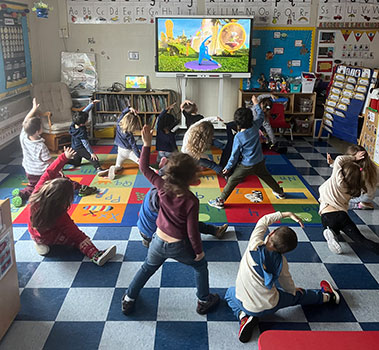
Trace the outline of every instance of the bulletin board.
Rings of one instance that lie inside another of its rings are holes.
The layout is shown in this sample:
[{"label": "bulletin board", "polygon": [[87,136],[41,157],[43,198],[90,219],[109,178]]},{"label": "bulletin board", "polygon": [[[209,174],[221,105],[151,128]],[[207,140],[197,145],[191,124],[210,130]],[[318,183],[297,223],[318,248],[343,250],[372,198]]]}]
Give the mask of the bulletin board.
[{"label": "bulletin board", "polygon": [[258,80],[263,73],[267,81],[272,74],[280,74],[286,76],[301,76],[301,72],[309,72],[312,68],[313,46],[315,35],[315,28],[296,27],[289,29],[286,27],[270,27],[268,28],[258,27],[253,29],[252,58],[252,75],[250,79],[244,79],[243,85],[243,89],[247,90],[260,87]]},{"label": "bulletin board", "polygon": [[0,1],[0,91],[0,98],[26,90],[32,81],[32,70],[28,36],[27,19],[26,15],[29,11],[27,5],[6,1]]}]

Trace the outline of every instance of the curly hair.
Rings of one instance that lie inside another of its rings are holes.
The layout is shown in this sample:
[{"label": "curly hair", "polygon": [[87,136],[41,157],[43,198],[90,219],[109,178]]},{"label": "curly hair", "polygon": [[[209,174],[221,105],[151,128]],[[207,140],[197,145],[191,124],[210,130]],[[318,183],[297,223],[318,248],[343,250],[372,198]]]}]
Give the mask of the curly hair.
[{"label": "curly hair", "polygon": [[188,154],[185,153],[175,152],[170,157],[165,167],[165,173],[163,177],[165,181],[164,186],[164,190],[172,193],[176,195],[183,195],[189,188],[189,186],[194,179],[197,171],[197,163],[195,159]]},{"label": "curly hair", "polygon": [[187,149],[189,154],[194,158],[198,160],[205,151],[209,149],[212,143],[214,131],[214,128],[211,122],[207,121],[204,121],[200,123],[191,127],[188,131],[189,135],[188,136],[188,140]]},{"label": "curly hair", "polygon": [[121,130],[125,133],[132,133],[139,129],[140,129],[141,125],[140,124],[139,116],[132,111],[128,111],[130,112],[126,113],[119,123]]},{"label": "curly hair", "polygon": [[51,228],[62,214],[68,210],[73,200],[74,193],[72,184],[69,179],[62,177],[64,178],[58,178],[45,182],[41,188],[37,192],[33,193],[29,200],[30,208],[30,221],[33,227],[35,227],[40,232]]}]

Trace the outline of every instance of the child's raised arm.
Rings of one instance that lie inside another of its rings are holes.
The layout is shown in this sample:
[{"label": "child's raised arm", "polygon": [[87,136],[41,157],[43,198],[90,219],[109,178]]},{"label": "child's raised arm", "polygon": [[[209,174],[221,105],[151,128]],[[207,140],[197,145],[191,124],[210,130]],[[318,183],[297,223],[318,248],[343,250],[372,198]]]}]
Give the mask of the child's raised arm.
[{"label": "child's raised arm", "polygon": [[143,146],[139,163],[139,167],[141,171],[147,179],[150,182],[159,189],[163,186],[164,180],[149,167],[150,149],[152,141],[152,130],[149,125],[145,125],[142,130],[141,134],[143,142]]},{"label": "child's raised arm", "polygon": [[37,109],[39,108],[40,104],[37,104],[36,99],[37,98],[33,98],[33,105],[31,109],[28,113],[24,119],[23,123],[24,123],[29,119],[33,117]]}]

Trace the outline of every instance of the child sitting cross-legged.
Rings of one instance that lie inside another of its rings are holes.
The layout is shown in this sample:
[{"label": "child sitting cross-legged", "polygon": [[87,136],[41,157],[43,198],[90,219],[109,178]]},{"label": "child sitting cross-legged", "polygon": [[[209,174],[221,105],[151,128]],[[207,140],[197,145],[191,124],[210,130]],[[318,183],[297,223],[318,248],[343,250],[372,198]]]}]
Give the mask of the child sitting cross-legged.
[{"label": "child sitting cross-legged", "polygon": [[132,312],[140,291],[149,279],[160,267],[166,259],[171,258],[190,266],[194,269],[196,282],[198,303],[196,311],[200,314],[205,314],[218,304],[220,299],[217,294],[210,294],[207,263],[203,249],[198,225],[199,205],[199,200],[190,190],[190,185],[198,180],[196,162],[189,154],[175,153],[169,158],[165,167],[165,174],[162,178],[149,167],[150,148],[152,140],[152,131],[150,126],[144,125],[142,132],[143,146],[139,165],[142,173],[158,190],[160,206],[156,223],[158,228],[150,244],[146,259],[134,277],[122,299],[122,312],[127,315]]},{"label": "child sitting cross-legged", "polygon": [[[232,152],[228,162],[222,172],[225,176],[229,175],[231,170],[236,166],[235,170],[229,177],[226,185],[220,197],[209,201],[208,204],[219,209],[224,209],[224,203],[228,198],[236,186],[242,182],[248,175],[256,175],[268,185],[272,190],[274,195],[280,199],[284,199],[285,195],[283,190],[273,178],[266,167],[261,145],[259,139],[259,129],[261,126],[264,118],[264,114],[261,107],[255,95],[252,98],[253,105],[252,109],[248,108],[238,108],[234,115],[234,120],[239,131],[235,136],[233,142]],[[258,196],[250,199],[253,202],[258,202],[264,199]],[[253,196],[256,194],[253,191]],[[242,159],[240,162],[240,156]]]},{"label": "child sitting cross-legged", "polygon": [[107,261],[115,256],[116,250],[116,246],[112,246],[104,251],[99,251],[88,236],[83,233],[72,220],[67,212],[73,201],[73,185],[71,181],[64,177],[60,177],[60,172],[69,159],[73,159],[75,155],[75,151],[70,148],[64,148],[64,152],[48,167],[36,185],[33,193],[29,200],[30,218],[28,225],[28,229],[38,254],[45,255],[49,253],[51,245],[63,245],[74,246],[91,259],[96,264],[100,266],[104,265]]},{"label": "child sitting cross-legged", "polygon": [[[144,246],[148,247],[157,228],[156,221],[158,216],[159,206],[159,199],[158,192],[157,188],[153,187],[146,194],[140,209],[137,224],[140,234],[142,237],[142,242]],[[222,239],[228,227],[228,223],[221,226],[217,226],[209,224],[199,221],[199,232],[204,234],[208,234],[214,236],[219,239]]]},{"label": "child sitting cross-legged", "polygon": [[258,221],[251,236],[246,250],[241,260],[236,281],[236,286],[228,289],[225,296],[226,301],[240,322],[239,339],[243,343],[249,341],[252,335],[254,326],[258,324],[258,317],[271,314],[283,308],[296,305],[307,305],[328,303],[339,304],[340,296],[328,281],[321,281],[319,290],[297,288],[292,280],[287,261],[284,254],[295,249],[297,245],[297,237],[295,232],[287,226],[280,226],[264,237],[270,225],[284,218],[290,218],[304,227],[300,218],[291,212],[282,212],[278,211],[264,216]]}]

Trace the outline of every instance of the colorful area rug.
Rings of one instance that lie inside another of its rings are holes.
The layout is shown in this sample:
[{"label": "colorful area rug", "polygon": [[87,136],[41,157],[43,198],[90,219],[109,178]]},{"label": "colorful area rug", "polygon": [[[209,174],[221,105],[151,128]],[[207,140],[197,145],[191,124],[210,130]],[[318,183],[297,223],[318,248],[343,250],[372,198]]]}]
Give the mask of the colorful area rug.
[{"label": "colorful area rug", "polygon": [[[318,214],[318,203],[313,191],[286,157],[272,152],[266,152],[265,155],[267,168],[286,193],[286,199],[277,199],[267,185],[254,176],[250,176],[233,191],[225,206],[225,210],[219,210],[207,205],[208,200],[218,197],[225,185],[225,180],[214,172],[210,170],[202,172],[199,183],[190,189],[200,200],[200,210],[199,219],[204,222],[219,223],[227,222],[234,225],[244,225],[257,222],[261,216],[274,211],[291,211],[299,214],[307,224],[320,224],[320,218]],[[65,169],[65,174],[73,180],[99,188],[99,194],[85,197],[75,196],[74,202],[70,210],[71,215],[74,221],[79,224],[132,226],[136,225],[139,208],[145,195],[150,188],[150,184],[141,173],[135,163],[129,161],[124,164],[124,168],[113,181],[106,178],[98,177],[90,164],[85,163],[79,168]],[[19,165],[7,165],[15,176],[5,179],[0,185],[0,198],[11,197],[12,189],[25,186],[27,181],[23,168]],[[115,163],[117,150],[114,146],[95,146],[94,150],[98,155],[102,165],[107,168]],[[14,224],[27,224],[28,208],[12,208],[12,215]],[[263,201],[259,203],[253,203],[244,196],[254,190],[262,192]],[[209,152],[215,161],[219,161],[221,151],[215,148]],[[153,166],[156,162],[156,152],[152,152],[150,162]]]}]

